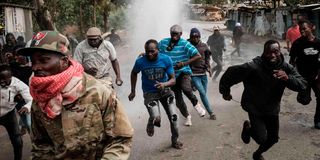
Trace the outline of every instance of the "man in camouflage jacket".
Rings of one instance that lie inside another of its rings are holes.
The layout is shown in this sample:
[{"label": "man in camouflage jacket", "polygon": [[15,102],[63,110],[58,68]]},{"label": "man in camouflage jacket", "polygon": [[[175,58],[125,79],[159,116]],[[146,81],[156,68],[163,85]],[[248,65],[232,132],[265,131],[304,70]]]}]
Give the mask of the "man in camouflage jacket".
[{"label": "man in camouflage jacket", "polygon": [[41,31],[33,39],[30,47],[18,51],[19,54],[31,56],[32,66],[34,74],[31,78],[30,83],[30,91],[33,98],[34,96],[32,107],[32,131],[34,135],[32,153],[32,159],[83,159],[87,160],[98,159],[128,159],[132,143],[133,130],[122,105],[117,98],[115,93],[109,86],[89,75],[85,74],[82,65],[68,57],[69,53],[67,48],[68,42],[64,36],[54,31]]}]

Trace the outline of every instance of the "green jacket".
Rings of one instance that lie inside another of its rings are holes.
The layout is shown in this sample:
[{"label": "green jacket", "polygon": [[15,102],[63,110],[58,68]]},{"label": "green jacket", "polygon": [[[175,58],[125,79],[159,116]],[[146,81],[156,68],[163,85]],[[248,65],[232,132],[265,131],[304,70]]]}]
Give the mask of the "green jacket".
[{"label": "green jacket", "polygon": [[64,106],[60,115],[53,119],[48,118],[37,105],[37,103],[33,101],[32,108],[32,126],[33,138],[32,159],[43,159],[47,160],[56,159],[81,159],[85,160],[98,159],[128,159],[130,152],[133,133],[133,129],[130,123],[122,105],[116,96],[115,92],[102,82],[97,80],[91,76],[84,74],[83,81],[84,91],[76,101],[70,105]]}]

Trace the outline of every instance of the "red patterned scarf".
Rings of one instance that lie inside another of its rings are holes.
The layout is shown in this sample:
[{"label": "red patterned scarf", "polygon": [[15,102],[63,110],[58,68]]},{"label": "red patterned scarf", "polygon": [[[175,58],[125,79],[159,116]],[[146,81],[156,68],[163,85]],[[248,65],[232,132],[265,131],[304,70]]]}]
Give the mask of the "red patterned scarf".
[{"label": "red patterned scarf", "polygon": [[82,82],[82,78],[84,71],[83,67],[77,62],[71,59],[71,64],[68,69],[58,74],[50,76],[44,77],[34,77],[36,76],[31,77],[30,86],[30,92],[34,100],[39,106],[44,113],[46,113],[49,118],[54,118],[61,113],[62,106],[72,103],[79,97],[83,88]]}]

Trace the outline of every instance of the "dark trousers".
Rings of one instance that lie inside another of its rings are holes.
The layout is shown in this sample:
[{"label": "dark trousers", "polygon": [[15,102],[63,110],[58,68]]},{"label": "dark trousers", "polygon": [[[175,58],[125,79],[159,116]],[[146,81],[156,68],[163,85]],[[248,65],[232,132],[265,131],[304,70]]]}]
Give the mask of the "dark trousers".
[{"label": "dark trousers", "polygon": [[259,147],[256,152],[260,154],[261,154],[271,148],[274,144],[278,142],[279,136],[279,116],[277,115],[254,115],[249,113],[249,118],[251,126],[250,132],[250,136],[255,140],[258,145],[259,143]]},{"label": "dark trousers", "polygon": [[241,56],[240,51],[240,46],[241,40],[239,39],[234,39],[235,48],[237,48],[230,54],[232,55],[237,52],[239,57]]},{"label": "dark trousers", "polygon": [[175,110],[174,103],[174,97],[170,89],[166,89],[165,91],[157,93],[145,93],[144,96],[144,101],[145,105],[147,108],[149,115],[148,125],[154,125],[153,121],[157,118],[161,118],[160,113],[159,102],[159,100],[162,105],[166,113],[170,123],[171,133],[172,134],[171,139],[172,143],[176,143],[179,136],[178,125],[177,120],[178,122],[178,117]]},{"label": "dark trousers", "polygon": [[186,74],[181,73],[177,78],[176,76],[176,84],[172,87],[171,88],[175,95],[176,103],[177,108],[180,110],[181,114],[185,117],[189,116],[189,111],[188,113],[187,107],[184,101],[182,93],[182,91],[191,102],[194,107],[198,102],[198,100],[197,98],[193,93],[191,82],[191,76]]},{"label": "dark trousers", "polygon": [[212,73],[215,72],[214,77],[213,75],[213,79],[216,79],[219,75],[222,70],[222,60],[223,62],[222,55],[222,50],[221,48],[221,52],[217,53],[219,52],[213,52],[212,54],[212,58],[213,60],[216,64],[216,66],[212,68]]},{"label": "dark trousers", "polygon": [[23,142],[21,136],[17,118],[15,113],[15,109],[5,115],[1,117],[0,118],[0,125],[3,125],[6,129],[9,136],[14,149],[14,159],[17,160],[21,160],[22,158],[22,154]]},{"label": "dark trousers", "polygon": [[306,105],[309,104],[312,99],[311,96],[311,88],[315,94],[316,98],[316,108],[314,118],[314,122],[315,124],[320,122],[320,89],[317,85],[317,81],[315,80],[309,80],[306,78],[308,83],[307,88],[303,91],[299,92],[297,96],[297,101],[302,104]]}]

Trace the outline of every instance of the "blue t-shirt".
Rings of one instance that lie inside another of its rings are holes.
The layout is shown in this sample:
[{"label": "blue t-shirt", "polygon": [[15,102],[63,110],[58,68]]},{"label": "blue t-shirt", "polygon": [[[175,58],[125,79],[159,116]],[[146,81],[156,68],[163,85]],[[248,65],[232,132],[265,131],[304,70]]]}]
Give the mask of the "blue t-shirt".
[{"label": "blue t-shirt", "polygon": [[[198,53],[198,51],[191,43],[186,40],[182,38],[180,38],[180,39],[176,45],[175,45],[171,51],[168,51],[167,48],[170,42],[170,39],[172,38],[165,38],[159,42],[159,51],[164,54],[168,55],[172,60],[173,62],[173,66],[177,64],[175,63],[181,62],[185,62]],[[192,71],[188,64],[185,66],[178,70],[175,70],[175,76],[177,77],[182,73],[191,75],[192,73]]]},{"label": "blue t-shirt", "polygon": [[168,75],[173,74],[174,74],[174,71],[172,61],[170,57],[163,54],[159,52],[157,60],[153,61],[149,61],[146,56],[139,57],[136,61],[133,70],[136,73],[142,72],[142,78],[141,76],[142,84],[142,88],[144,93],[155,93],[160,91],[155,87],[156,81],[160,82],[164,82],[168,81]]}]

